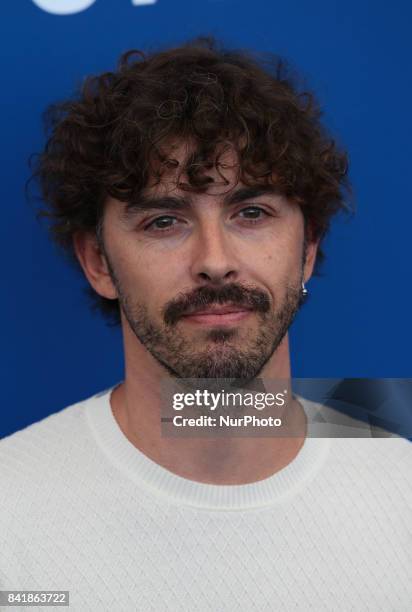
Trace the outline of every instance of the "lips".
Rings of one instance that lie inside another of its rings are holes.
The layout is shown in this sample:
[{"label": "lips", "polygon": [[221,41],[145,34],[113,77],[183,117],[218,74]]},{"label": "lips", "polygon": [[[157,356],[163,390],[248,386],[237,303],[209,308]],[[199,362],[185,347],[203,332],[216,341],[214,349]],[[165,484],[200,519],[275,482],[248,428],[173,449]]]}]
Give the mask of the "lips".
[{"label": "lips", "polygon": [[247,310],[251,310],[251,308],[246,306],[229,305],[219,306],[215,305],[205,309],[195,310],[191,310],[183,316],[202,315],[222,315],[231,313],[242,312]]}]

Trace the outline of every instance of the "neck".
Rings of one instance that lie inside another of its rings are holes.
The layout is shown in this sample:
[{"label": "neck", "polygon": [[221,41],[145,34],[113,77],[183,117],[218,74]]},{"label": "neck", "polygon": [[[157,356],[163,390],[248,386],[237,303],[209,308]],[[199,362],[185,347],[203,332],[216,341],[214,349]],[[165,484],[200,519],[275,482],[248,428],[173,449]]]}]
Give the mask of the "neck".
[{"label": "neck", "polygon": [[[162,436],[160,405],[160,380],[170,377],[165,371],[142,346],[136,346],[136,339],[130,335],[124,335],[125,358],[125,380],[113,392],[111,396],[112,411],[119,426],[124,434],[134,446],[155,462],[179,476],[203,483],[227,485],[232,484],[245,484],[265,479],[284,468],[296,457],[304,442],[306,429],[306,420],[302,407],[295,401],[288,404],[288,422],[292,422],[294,429],[303,433],[289,437],[242,437],[192,438],[168,437]],[[265,379],[280,379],[290,381],[290,361],[288,339],[287,335],[263,369],[259,377]]]}]

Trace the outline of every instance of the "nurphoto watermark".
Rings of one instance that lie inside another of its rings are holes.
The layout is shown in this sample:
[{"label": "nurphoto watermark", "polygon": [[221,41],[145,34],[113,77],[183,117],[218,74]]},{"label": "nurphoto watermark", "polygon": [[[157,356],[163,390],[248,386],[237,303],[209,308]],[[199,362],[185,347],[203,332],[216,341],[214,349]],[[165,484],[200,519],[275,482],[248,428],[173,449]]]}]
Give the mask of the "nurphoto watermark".
[{"label": "nurphoto watermark", "polygon": [[162,395],[162,435],[179,437],[256,436],[274,436],[280,429],[291,432],[295,427],[294,435],[298,435],[292,407],[294,400],[291,394],[289,381],[277,380],[263,386],[262,382],[258,379],[248,382],[240,380],[210,379],[163,380]]},{"label": "nurphoto watermark", "polygon": [[412,437],[412,379],[274,379],[258,378],[248,381],[237,379],[179,379],[165,378],[161,384],[161,427],[163,437],[246,437],[250,436],[313,437]]}]

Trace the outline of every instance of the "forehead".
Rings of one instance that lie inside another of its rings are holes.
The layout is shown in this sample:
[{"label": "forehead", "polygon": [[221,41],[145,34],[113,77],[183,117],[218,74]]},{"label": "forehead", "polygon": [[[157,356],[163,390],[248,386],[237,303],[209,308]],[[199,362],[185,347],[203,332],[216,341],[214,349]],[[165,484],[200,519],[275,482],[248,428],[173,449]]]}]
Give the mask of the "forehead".
[{"label": "forehead", "polygon": [[[283,209],[295,207],[293,201],[286,198],[275,181],[250,179],[248,175],[246,183],[242,175],[237,148],[229,141],[219,143],[214,149],[200,148],[188,141],[171,141],[160,149],[154,165],[150,159],[152,170],[144,188],[135,193],[129,201],[116,204],[116,213],[125,224],[133,223],[135,219],[153,212],[169,210],[180,211],[188,211],[198,204],[205,204],[205,194],[209,203],[214,202],[227,208],[262,197],[269,198],[271,203]],[[109,199],[107,206],[110,210],[116,201]]]},{"label": "forehead", "polygon": [[[237,148],[231,141],[221,141],[214,148],[200,147],[188,140],[176,140],[170,141],[157,149],[158,155],[150,159],[148,179],[144,188],[135,193],[131,200],[115,204],[121,219],[127,223],[132,222],[137,217],[155,211],[174,210],[178,211],[188,210],[199,202],[204,203],[203,195],[212,196],[206,199],[210,202],[215,200],[226,208],[264,196],[283,208],[295,208],[293,200],[285,197],[276,180],[268,180],[267,176],[262,180],[257,180],[249,175],[243,176]],[[111,209],[116,201],[109,198],[107,208]]]}]

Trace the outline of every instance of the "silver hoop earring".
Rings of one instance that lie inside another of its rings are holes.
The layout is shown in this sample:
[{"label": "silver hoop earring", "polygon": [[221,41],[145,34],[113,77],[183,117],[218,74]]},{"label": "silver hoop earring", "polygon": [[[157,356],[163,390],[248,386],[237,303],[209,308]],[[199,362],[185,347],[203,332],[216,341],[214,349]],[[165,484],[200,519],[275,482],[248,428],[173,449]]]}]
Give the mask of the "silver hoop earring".
[{"label": "silver hoop earring", "polygon": [[304,282],[302,280],[302,287],[301,292],[302,290],[302,295],[305,299],[306,298],[308,294],[308,290],[305,286]]}]

